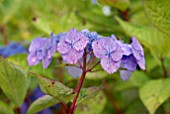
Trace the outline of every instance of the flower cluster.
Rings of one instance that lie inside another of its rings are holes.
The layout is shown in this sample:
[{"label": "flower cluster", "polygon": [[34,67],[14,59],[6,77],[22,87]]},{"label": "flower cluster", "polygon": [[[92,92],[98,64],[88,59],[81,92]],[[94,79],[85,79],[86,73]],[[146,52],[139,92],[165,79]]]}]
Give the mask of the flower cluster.
[{"label": "flower cluster", "polygon": [[77,63],[77,61],[81,59],[83,55],[84,51],[85,48],[89,40],[88,39],[82,32],[78,32],[74,27],[73,29],[69,30],[65,35],[60,41],[58,44],[58,51],[62,54],[63,60],[71,64],[73,64]]},{"label": "flower cluster", "polygon": [[[132,37],[132,43],[130,44],[126,44],[121,41],[122,40],[117,40],[115,36],[113,35],[109,37],[105,37],[101,36],[96,32],[90,32],[90,31],[86,29],[79,32],[79,31],[74,28],[69,30],[69,31],[65,33],[61,33],[57,35],[53,35],[53,32],[50,36],[50,38],[37,38],[33,40],[30,46],[29,51],[28,59],[29,65],[34,65],[38,64],[41,59],[44,66],[42,67],[47,68],[51,61],[53,53],[54,55],[55,51],[57,51],[62,54],[63,61],[68,63],[71,64],[79,64],[78,67],[79,65],[84,63],[80,62],[80,61],[83,57],[88,55],[89,54],[93,54],[95,57],[100,59],[100,63],[103,69],[110,74],[111,74],[115,72],[120,68],[124,70],[120,70],[121,77],[123,80],[127,80],[131,75],[132,72],[136,70],[137,66],[144,70],[145,68],[145,62],[144,53],[143,49],[141,45],[135,37]],[[78,68],[67,67],[68,71],[71,72],[76,69],[75,73],[77,75],[72,77],[78,77],[78,75],[82,72],[80,68],[77,69]],[[86,50],[86,54],[84,53]]]},{"label": "flower cluster", "polygon": [[30,46],[29,49],[29,54],[27,58],[28,62],[30,66],[33,65],[37,65],[40,61],[41,59],[42,61],[43,67],[46,68],[48,67],[52,59],[53,54],[54,54],[57,49],[57,45],[59,41],[60,38],[64,36],[65,35],[61,33],[57,35],[53,35],[53,33],[51,33],[50,38],[36,38],[32,41]]}]

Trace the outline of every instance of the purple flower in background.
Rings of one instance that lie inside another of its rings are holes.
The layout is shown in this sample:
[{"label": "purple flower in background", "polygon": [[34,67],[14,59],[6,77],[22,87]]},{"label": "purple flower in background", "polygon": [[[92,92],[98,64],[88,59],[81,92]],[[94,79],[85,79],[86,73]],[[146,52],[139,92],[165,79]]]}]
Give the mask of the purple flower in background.
[{"label": "purple flower in background", "polygon": [[77,61],[81,58],[82,58],[84,51],[85,48],[89,40],[88,39],[84,34],[85,33],[79,32],[74,28],[70,30],[65,34],[66,35],[62,38],[61,38],[58,44],[58,50],[62,55],[63,60],[71,64],[73,64],[77,63]]},{"label": "purple flower in background", "polygon": [[15,42],[12,42],[10,43],[6,46],[0,47],[0,55],[4,57],[8,57],[16,54],[21,54],[29,52],[27,50],[27,49],[20,44]]},{"label": "purple flower in background", "polygon": [[53,54],[54,54],[57,49],[57,45],[59,41],[59,39],[64,35],[61,33],[55,36],[54,36],[52,32],[49,39],[45,38],[36,38],[32,41],[30,46],[29,49],[29,54],[27,58],[28,62],[30,66],[33,65],[37,65],[40,61],[41,60],[42,60],[43,68],[47,68],[49,65],[52,59]]},{"label": "purple flower in background", "polygon": [[132,37],[132,44],[131,42],[132,50],[133,54],[136,59],[138,64],[141,69],[145,70],[145,63],[144,52],[142,47],[138,40],[134,37]]},{"label": "purple flower in background", "polygon": [[120,61],[122,57],[123,52],[122,51],[121,47],[119,45],[112,37],[107,37],[109,38],[101,38],[93,42],[92,45],[94,54],[97,58],[101,58],[101,65],[105,71],[106,71],[111,74],[112,73],[116,72],[120,66]]},{"label": "purple flower in background", "polygon": [[[22,114],[26,114],[29,107],[31,103],[32,103],[39,98],[45,95],[41,90],[39,87],[36,87],[28,97],[27,95],[27,100],[24,101],[21,107],[21,110]],[[53,111],[51,107],[50,107],[48,108],[47,108],[36,113],[37,114],[53,114]],[[57,106],[60,104],[56,104],[55,106],[56,108],[60,106]]]}]

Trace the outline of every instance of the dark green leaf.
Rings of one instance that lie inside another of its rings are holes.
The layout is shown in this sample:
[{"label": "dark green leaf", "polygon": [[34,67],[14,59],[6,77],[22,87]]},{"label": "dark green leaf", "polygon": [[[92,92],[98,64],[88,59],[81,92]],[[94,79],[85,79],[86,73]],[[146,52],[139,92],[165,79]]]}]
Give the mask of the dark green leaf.
[{"label": "dark green leaf", "polygon": [[136,100],[129,105],[128,106],[127,111],[126,109],[125,114],[138,114],[140,111],[140,114],[147,114],[147,110],[146,109],[142,103],[141,101],[137,100]]}]

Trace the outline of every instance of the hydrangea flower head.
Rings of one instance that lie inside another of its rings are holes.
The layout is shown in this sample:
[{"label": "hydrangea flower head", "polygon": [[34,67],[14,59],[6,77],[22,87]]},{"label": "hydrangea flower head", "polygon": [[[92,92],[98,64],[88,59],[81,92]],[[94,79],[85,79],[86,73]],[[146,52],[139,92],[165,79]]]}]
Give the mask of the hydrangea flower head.
[{"label": "hydrangea flower head", "polygon": [[116,72],[120,66],[120,61],[122,57],[122,50],[118,43],[112,38],[110,37],[106,38],[101,38],[93,42],[92,45],[94,54],[97,58],[101,58],[101,65],[105,71],[106,71],[111,74],[112,73]]},{"label": "hydrangea flower head", "polygon": [[63,60],[71,64],[73,64],[77,63],[77,61],[81,58],[82,58],[84,51],[85,48],[88,43],[89,40],[88,39],[85,35],[84,33],[78,31],[74,28],[70,30],[63,36],[65,37],[61,38],[58,44],[58,51],[62,54]]},{"label": "hydrangea flower head", "polygon": [[47,38],[36,38],[32,41],[30,46],[29,49],[29,54],[27,58],[28,62],[30,66],[33,65],[37,65],[40,61],[41,59],[42,61],[43,67],[46,68],[48,67],[52,59],[52,55],[54,54],[57,49],[57,45],[61,36],[63,35],[59,34],[55,36],[54,36],[52,32],[49,39]]},{"label": "hydrangea flower head", "polygon": [[[37,65],[40,61],[42,59],[46,58],[46,52],[45,45],[47,45],[48,39],[46,38],[35,38],[31,43],[30,47],[29,48],[29,54],[27,58],[28,62],[30,66],[35,65]],[[44,59],[43,62],[45,64],[46,63],[46,62]],[[45,67],[47,65],[45,65],[44,64],[44,69]]]}]

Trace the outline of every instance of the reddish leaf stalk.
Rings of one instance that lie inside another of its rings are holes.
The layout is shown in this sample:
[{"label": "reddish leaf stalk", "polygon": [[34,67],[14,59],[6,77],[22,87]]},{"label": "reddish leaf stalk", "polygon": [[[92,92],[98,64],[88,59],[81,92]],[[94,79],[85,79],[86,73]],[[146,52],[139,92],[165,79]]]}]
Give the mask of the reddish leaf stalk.
[{"label": "reddish leaf stalk", "polygon": [[19,106],[17,109],[17,113],[20,114],[21,114],[21,108]]},{"label": "reddish leaf stalk", "polygon": [[117,114],[123,114],[123,113],[117,106],[113,96],[112,95],[108,90],[108,87],[105,79],[103,79],[102,82],[104,89],[103,90],[108,99],[111,103]]},{"label": "reddish leaf stalk", "polygon": [[167,70],[164,63],[164,58],[162,56],[160,59],[162,67],[164,79],[165,78],[169,77],[168,76]]},{"label": "reddish leaf stalk", "polygon": [[96,66],[100,64],[100,61],[98,61],[98,62],[93,65],[95,66],[93,66],[89,69],[86,70],[86,72],[91,72]]},{"label": "reddish leaf stalk", "polygon": [[86,69],[86,57],[87,53],[86,55],[86,49],[83,56],[83,66],[82,71],[83,69],[82,75],[79,82],[77,89],[77,93],[73,100],[71,107],[70,106],[69,114],[73,114],[75,108],[76,102],[80,92],[83,82],[85,78],[86,72],[87,74]]},{"label": "reddish leaf stalk", "polygon": [[78,97],[83,83],[86,73],[87,72],[83,72],[81,78],[77,89],[77,93],[75,97],[74,98],[72,105],[71,105],[69,113],[72,114],[73,114],[74,108],[75,110],[75,105]]},{"label": "reddish leaf stalk", "polygon": [[8,41],[6,33],[6,29],[5,25],[2,25],[1,27],[1,31],[3,39],[4,45],[7,45],[8,43]]},{"label": "reddish leaf stalk", "polygon": [[92,57],[88,65],[87,70],[91,68],[90,67],[92,64],[95,58],[95,57],[92,53]]}]

